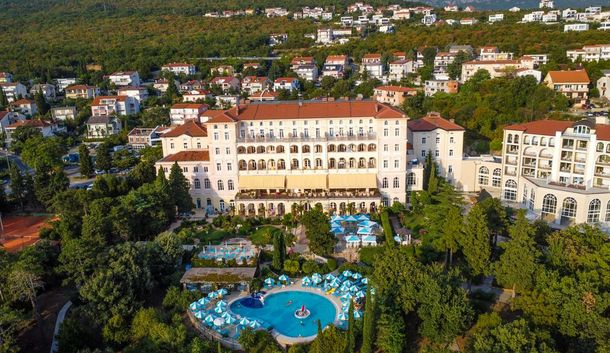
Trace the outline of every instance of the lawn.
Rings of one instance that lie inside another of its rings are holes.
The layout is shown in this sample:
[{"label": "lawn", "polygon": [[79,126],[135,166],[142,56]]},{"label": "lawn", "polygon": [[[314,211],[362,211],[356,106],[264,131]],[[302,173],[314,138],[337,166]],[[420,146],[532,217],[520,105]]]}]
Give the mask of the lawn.
[{"label": "lawn", "polygon": [[213,229],[206,233],[201,233],[197,235],[201,242],[205,244],[211,243],[212,244],[220,244],[223,240],[228,239],[235,236],[231,233],[221,229]]},{"label": "lawn", "polygon": [[273,236],[278,233],[283,231],[273,226],[261,226],[255,231],[250,235],[250,239],[254,245],[258,245],[260,246],[270,244],[272,243]]}]

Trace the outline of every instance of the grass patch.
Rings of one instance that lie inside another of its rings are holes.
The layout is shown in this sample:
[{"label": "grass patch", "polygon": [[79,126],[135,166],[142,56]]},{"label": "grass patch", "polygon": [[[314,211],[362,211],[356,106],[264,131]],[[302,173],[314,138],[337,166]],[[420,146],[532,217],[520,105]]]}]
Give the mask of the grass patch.
[{"label": "grass patch", "polygon": [[272,244],[273,236],[278,233],[283,231],[273,226],[261,226],[255,231],[250,235],[250,239],[254,245],[262,246],[263,245]]},{"label": "grass patch", "polygon": [[218,244],[222,242],[223,240],[231,238],[234,236],[233,234],[224,230],[220,229],[214,229],[206,233],[202,233],[198,235],[199,240],[204,243]]},{"label": "grass patch", "polygon": [[376,247],[362,247],[359,252],[360,256],[360,261],[372,266],[375,262],[377,255],[383,252],[384,250],[383,246],[378,246]]}]

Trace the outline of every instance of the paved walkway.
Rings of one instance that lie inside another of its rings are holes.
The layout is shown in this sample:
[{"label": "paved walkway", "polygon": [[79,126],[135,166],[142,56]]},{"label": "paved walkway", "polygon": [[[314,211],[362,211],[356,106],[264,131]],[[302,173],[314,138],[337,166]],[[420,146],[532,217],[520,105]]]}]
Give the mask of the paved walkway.
[{"label": "paved walkway", "polygon": [[56,321],[54,332],[53,341],[52,341],[50,353],[55,353],[57,352],[59,347],[58,346],[57,336],[58,336],[61,325],[63,322],[68,311],[72,304],[72,303],[73,302],[69,301],[64,304],[64,305],[59,312]]}]

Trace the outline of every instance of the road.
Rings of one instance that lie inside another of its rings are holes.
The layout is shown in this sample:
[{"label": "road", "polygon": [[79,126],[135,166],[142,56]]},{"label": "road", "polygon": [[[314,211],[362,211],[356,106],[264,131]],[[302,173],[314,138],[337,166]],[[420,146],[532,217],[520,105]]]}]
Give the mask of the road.
[{"label": "road", "polygon": [[71,307],[72,303],[71,301],[67,301],[63,306],[58,314],[56,321],[54,330],[54,334],[51,346],[50,353],[54,353],[58,351],[59,346],[58,345],[57,336],[58,336],[61,325],[65,318],[65,316],[70,307]]},{"label": "road", "polygon": [[32,173],[33,169],[29,168],[20,158],[18,155],[16,155],[4,150],[0,150],[0,158],[8,158],[8,160],[18,167],[21,172],[25,172]]}]

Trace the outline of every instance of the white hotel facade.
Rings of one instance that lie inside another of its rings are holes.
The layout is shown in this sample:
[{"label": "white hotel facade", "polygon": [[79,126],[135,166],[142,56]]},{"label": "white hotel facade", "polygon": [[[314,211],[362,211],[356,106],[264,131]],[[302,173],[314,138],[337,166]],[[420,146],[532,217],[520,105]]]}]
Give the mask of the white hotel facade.
[{"label": "white hotel facade", "polygon": [[397,201],[407,203],[410,192],[422,189],[424,158],[430,152],[438,164],[438,172],[462,192],[487,191],[511,206],[527,209],[530,219],[545,219],[554,227],[560,228],[576,223],[598,223],[604,228],[610,224],[610,125],[606,119],[576,122],[544,120],[504,127],[503,152],[497,156],[466,157],[463,152],[464,129],[436,113],[408,122],[407,115],[392,107],[372,101],[274,102],[242,105],[223,111],[208,110],[202,115],[201,122],[189,121],[171,130],[162,137],[163,156],[156,166],[168,172],[174,162],[178,162],[191,185],[191,193],[196,207],[222,211],[234,208],[241,215],[279,215],[290,212],[293,204],[299,204],[307,209],[320,202],[326,211],[344,212],[352,202],[356,210],[368,212]]}]

